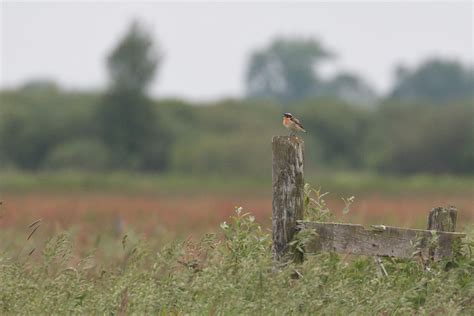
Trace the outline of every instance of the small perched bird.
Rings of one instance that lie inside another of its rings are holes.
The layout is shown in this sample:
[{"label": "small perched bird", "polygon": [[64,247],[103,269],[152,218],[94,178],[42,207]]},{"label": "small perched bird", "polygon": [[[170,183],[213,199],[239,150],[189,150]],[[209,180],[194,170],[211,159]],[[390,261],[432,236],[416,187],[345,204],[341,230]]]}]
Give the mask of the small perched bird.
[{"label": "small perched bird", "polygon": [[283,125],[288,129],[291,131],[290,136],[293,135],[298,131],[306,133],[306,131],[298,119],[294,117],[293,116],[291,113],[284,113],[283,120]]}]

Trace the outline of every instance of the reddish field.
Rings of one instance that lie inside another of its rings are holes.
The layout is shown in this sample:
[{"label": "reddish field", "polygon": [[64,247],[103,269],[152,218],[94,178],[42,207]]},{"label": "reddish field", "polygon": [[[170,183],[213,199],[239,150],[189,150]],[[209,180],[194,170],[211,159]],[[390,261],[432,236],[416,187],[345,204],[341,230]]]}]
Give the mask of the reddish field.
[{"label": "reddish field", "polygon": [[[138,193],[131,194],[115,192],[51,192],[5,193],[1,196],[3,203],[0,210],[0,249],[14,256],[28,258],[32,252],[34,258],[39,258],[46,241],[53,236],[66,230],[73,236],[74,248],[78,258],[85,256],[95,249],[101,262],[119,262],[124,236],[131,242],[137,241],[142,236],[147,236],[147,243],[156,250],[168,242],[201,236],[207,232],[215,232],[219,230],[219,223],[227,220],[233,213],[236,206],[242,206],[245,210],[254,214],[256,218],[266,229],[270,229],[271,207],[271,196],[265,193],[217,194],[187,194],[182,196]],[[337,221],[342,221],[366,224],[382,224],[421,228],[425,228],[428,211],[434,206],[455,205],[459,208],[458,230],[463,230],[464,224],[474,222],[474,198],[466,195],[406,195],[400,196],[376,194],[368,194],[357,197],[348,215],[342,215],[343,201],[335,195],[328,197],[327,204],[334,213]],[[31,222],[41,219],[40,228],[28,227]]]},{"label": "reddish field", "polygon": [[[3,204],[0,215],[0,229],[25,227],[36,219],[42,219],[42,230],[59,230],[74,226],[79,227],[81,231],[110,231],[120,233],[130,228],[148,235],[164,230],[176,234],[193,234],[216,229],[219,223],[227,219],[233,212],[235,206],[242,206],[245,210],[253,213],[259,222],[268,227],[271,215],[271,197],[267,195],[256,196],[246,195],[229,195],[221,194],[213,195],[165,196],[161,195],[88,192],[58,193],[51,192],[46,193],[32,192],[34,193],[7,193],[2,195]],[[458,228],[465,223],[474,221],[474,198],[470,196],[437,195],[433,194],[407,196],[383,195],[375,193],[357,197],[348,215],[342,215],[343,202],[336,196],[329,197],[327,201],[330,208],[335,213],[337,220],[366,224],[379,223],[412,227],[424,227],[428,211],[435,206],[456,205],[459,210]]]}]

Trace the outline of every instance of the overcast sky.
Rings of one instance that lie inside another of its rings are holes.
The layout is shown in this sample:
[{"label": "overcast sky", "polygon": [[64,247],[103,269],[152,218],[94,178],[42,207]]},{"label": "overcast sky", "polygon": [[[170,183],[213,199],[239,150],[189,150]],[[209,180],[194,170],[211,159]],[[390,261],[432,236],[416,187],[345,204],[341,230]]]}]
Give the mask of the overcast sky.
[{"label": "overcast sky", "polygon": [[458,59],[465,63],[474,64],[473,33],[473,2],[453,3],[352,3],[180,3],[88,2],[50,3],[1,2],[0,87],[12,87],[34,78],[52,78],[66,88],[95,89],[104,87],[107,81],[104,59],[135,17],[142,20],[150,29],[165,55],[163,65],[151,89],[154,96],[177,96],[189,99],[211,99],[244,95],[245,68],[251,51],[267,45],[277,35],[310,36],[320,40],[327,48],[337,53],[338,58],[323,69],[326,76],[343,69],[358,73],[380,91],[385,92],[393,82],[393,67],[400,62],[412,66],[429,57],[438,56]]}]

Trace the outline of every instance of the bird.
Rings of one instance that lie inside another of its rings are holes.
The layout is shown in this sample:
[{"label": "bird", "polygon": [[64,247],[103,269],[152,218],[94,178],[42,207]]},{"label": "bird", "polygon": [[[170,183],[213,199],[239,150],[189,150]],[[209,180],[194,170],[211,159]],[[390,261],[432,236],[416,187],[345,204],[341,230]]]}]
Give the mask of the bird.
[{"label": "bird", "polygon": [[286,128],[290,130],[290,136],[294,135],[297,132],[302,132],[306,133],[306,131],[298,119],[294,117],[291,113],[284,113],[283,118],[283,124]]}]

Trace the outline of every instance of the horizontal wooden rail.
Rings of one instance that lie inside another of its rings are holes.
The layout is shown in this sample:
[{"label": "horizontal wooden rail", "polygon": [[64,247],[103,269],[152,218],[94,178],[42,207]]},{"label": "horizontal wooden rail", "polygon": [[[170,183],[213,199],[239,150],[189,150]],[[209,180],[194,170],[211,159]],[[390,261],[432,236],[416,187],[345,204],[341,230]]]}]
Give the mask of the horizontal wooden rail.
[{"label": "horizontal wooden rail", "polygon": [[426,258],[430,257],[436,260],[453,255],[453,245],[462,238],[466,234],[459,233],[413,229],[402,228],[380,225],[366,229],[361,225],[356,224],[326,223],[302,221],[298,221],[298,228],[301,230],[313,230],[315,234],[309,237],[304,244],[305,252],[327,251],[359,255],[378,256],[388,256],[400,258],[411,258],[415,253],[419,252]]}]

